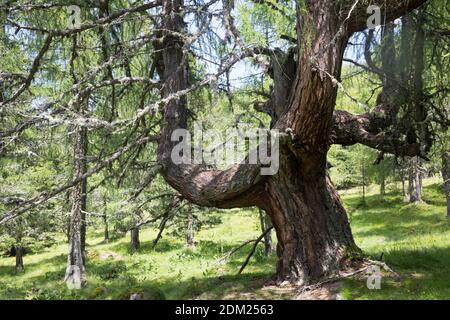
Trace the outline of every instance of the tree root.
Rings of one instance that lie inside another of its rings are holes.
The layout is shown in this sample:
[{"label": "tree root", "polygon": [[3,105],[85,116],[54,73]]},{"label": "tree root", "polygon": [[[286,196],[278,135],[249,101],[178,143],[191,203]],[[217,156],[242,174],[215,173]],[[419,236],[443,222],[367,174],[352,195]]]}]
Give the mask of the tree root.
[{"label": "tree root", "polygon": [[387,272],[392,274],[399,279],[400,275],[391,268],[385,263],[380,261],[365,259],[364,258],[363,263],[368,264],[363,267],[349,273],[344,274],[340,273],[336,275],[314,284],[303,286],[299,289],[299,293],[301,294],[305,292],[317,289],[323,286],[323,285],[335,282],[361,274],[363,272],[367,271],[370,267],[374,266],[378,266]]}]

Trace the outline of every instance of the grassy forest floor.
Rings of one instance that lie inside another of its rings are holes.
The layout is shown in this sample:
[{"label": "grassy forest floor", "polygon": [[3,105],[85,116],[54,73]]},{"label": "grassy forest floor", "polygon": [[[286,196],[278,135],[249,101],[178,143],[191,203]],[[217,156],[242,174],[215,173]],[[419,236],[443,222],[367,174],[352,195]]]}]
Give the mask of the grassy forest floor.
[{"label": "grassy forest floor", "polygon": [[[65,272],[67,246],[62,235],[56,244],[40,252],[24,256],[25,272],[16,274],[14,270],[14,258],[0,258],[0,299],[128,299],[132,293],[143,292],[150,298],[161,299],[287,299],[298,298],[298,293],[290,288],[276,288],[264,285],[273,273],[276,261],[275,253],[265,258],[261,244],[252,260],[241,275],[236,275],[249,250],[251,244],[228,259],[221,259],[226,253],[246,241],[257,237],[261,233],[257,212],[250,210],[231,210],[213,214],[222,220],[221,224],[205,227],[195,235],[197,243],[195,250],[186,248],[184,239],[170,235],[170,229],[163,237],[155,249],[150,245],[156,234],[156,229],[145,229],[141,231],[141,249],[132,255],[129,250],[129,236],[105,243],[101,226],[96,230],[90,230],[88,238],[87,287],[78,291],[68,290],[62,280]],[[358,245],[375,260],[383,256],[383,260],[398,273],[401,277],[386,276],[381,279],[381,290],[369,290],[366,286],[366,277],[345,280],[334,287],[340,299],[450,299],[450,220],[445,217],[446,212],[444,196],[439,179],[425,180],[424,197],[426,204],[417,205],[405,203],[397,186],[391,185],[384,197],[378,195],[378,186],[370,186],[365,204],[361,204],[361,188],[340,191],[350,218],[353,232]]]}]

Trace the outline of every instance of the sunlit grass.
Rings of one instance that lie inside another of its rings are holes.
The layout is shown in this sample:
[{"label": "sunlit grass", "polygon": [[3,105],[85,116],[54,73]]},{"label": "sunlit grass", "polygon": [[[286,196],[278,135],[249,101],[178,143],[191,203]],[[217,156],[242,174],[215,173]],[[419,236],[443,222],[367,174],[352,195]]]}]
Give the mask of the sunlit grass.
[{"label": "sunlit grass", "polygon": [[236,275],[250,247],[236,253],[228,260],[221,259],[225,254],[243,242],[257,237],[260,233],[257,212],[250,210],[220,212],[222,223],[211,228],[205,228],[198,233],[195,238],[197,245],[194,249],[187,248],[183,239],[172,237],[169,229],[155,248],[151,246],[156,234],[156,229],[143,229],[140,234],[141,246],[140,250],[132,255],[129,249],[129,238],[125,237],[108,243],[103,242],[101,230],[97,233],[90,232],[87,249],[88,253],[87,272],[89,282],[87,287],[80,291],[70,291],[66,289],[63,280],[66,264],[67,245],[63,242],[36,254],[25,255],[25,272],[20,274],[14,272],[14,258],[0,258],[0,299],[46,298],[51,299],[72,299],[85,298],[112,299],[129,298],[130,293],[142,291],[163,293],[166,299],[183,298],[194,298],[202,294],[204,298],[220,298],[226,295],[232,295],[252,286],[256,279],[266,280],[274,271],[275,257],[265,258],[260,247],[255,258],[242,275]]},{"label": "sunlit grass", "polygon": [[361,205],[361,196],[353,190],[344,194],[344,200],[352,217],[352,228],[355,239],[361,248],[375,259],[383,258],[385,262],[400,274],[401,278],[388,277],[382,278],[381,290],[368,290],[365,279],[359,280],[345,280],[342,294],[345,299],[450,299],[450,219],[446,218],[446,206],[440,181],[436,179],[426,180],[423,199],[425,204],[407,204],[399,193],[392,191],[383,197],[372,193],[366,198],[366,205]]},{"label": "sunlit grass", "polygon": [[[275,272],[276,256],[264,257],[262,245],[242,275],[236,275],[250,248],[246,247],[224,262],[220,259],[228,252],[245,241],[255,238],[261,233],[256,210],[228,210],[214,213],[223,223],[204,228],[195,235],[196,249],[188,249],[183,238],[173,237],[168,229],[155,250],[151,244],[157,230],[148,228],[141,231],[141,249],[133,255],[129,249],[129,236],[104,243],[100,226],[97,230],[90,230],[88,240],[87,287],[79,291],[69,291],[63,282],[66,263],[67,244],[61,235],[54,246],[24,257],[25,273],[16,274],[14,270],[14,258],[0,258],[0,299],[128,299],[131,293],[146,292],[150,298],[183,299],[271,298],[282,299],[290,296],[262,289],[263,285]],[[376,260],[383,256],[385,262],[401,275],[400,279],[384,277],[381,290],[368,290],[364,279],[344,281],[341,294],[344,299],[423,299],[450,298],[450,219],[446,218],[445,202],[439,179],[426,180],[424,196],[425,204],[417,205],[405,203],[397,188],[391,185],[386,196],[380,197],[376,186],[370,186],[365,204],[361,204],[360,187],[341,192],[348,211],[355,239],[360,247]]]}]

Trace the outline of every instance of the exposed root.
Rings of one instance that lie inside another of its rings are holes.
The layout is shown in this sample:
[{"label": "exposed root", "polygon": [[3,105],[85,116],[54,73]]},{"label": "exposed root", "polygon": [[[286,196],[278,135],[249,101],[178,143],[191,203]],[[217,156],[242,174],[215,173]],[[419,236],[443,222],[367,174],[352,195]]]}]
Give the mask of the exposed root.
[{"label": "exposed root", "polygon": [[328,284],[333,283],[349,278],[356,276],[366,271],[373,266],[377,266],[398,278],[401,276],[397,273],[384,262],[374,260],[364,259],[360,264],[361,267],[356,270],[348,271],[350,272],[341,271],[336,275],[332,276],[321,281],[313,284],[299,287],[299,291],[300,295],[304,294],[306,292],[318,289]]}]

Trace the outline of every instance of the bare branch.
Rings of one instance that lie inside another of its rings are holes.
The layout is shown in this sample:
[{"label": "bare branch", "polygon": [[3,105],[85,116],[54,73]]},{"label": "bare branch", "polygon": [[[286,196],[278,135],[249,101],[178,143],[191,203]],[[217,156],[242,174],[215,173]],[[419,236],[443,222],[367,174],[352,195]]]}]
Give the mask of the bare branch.
[{"label": "bare branch", "polygon": [[18,206],[7,212],[0,218],[0,225],[2,225],[26,212],[27,211],[40,205],[64,191],[76,185],[83,180],[105,168],[118,159],[125,153],[135,147],[149,142],[158,140],[158,136],[149,136],[138,139],[137,141],[122,148],[113,153],[110,157],[100,162],[90,169],[84,174],[76,179],[73,180],[69,183],[61,187],[56,188],[49,192],[43,192],[30,199],[23,202]]}]

